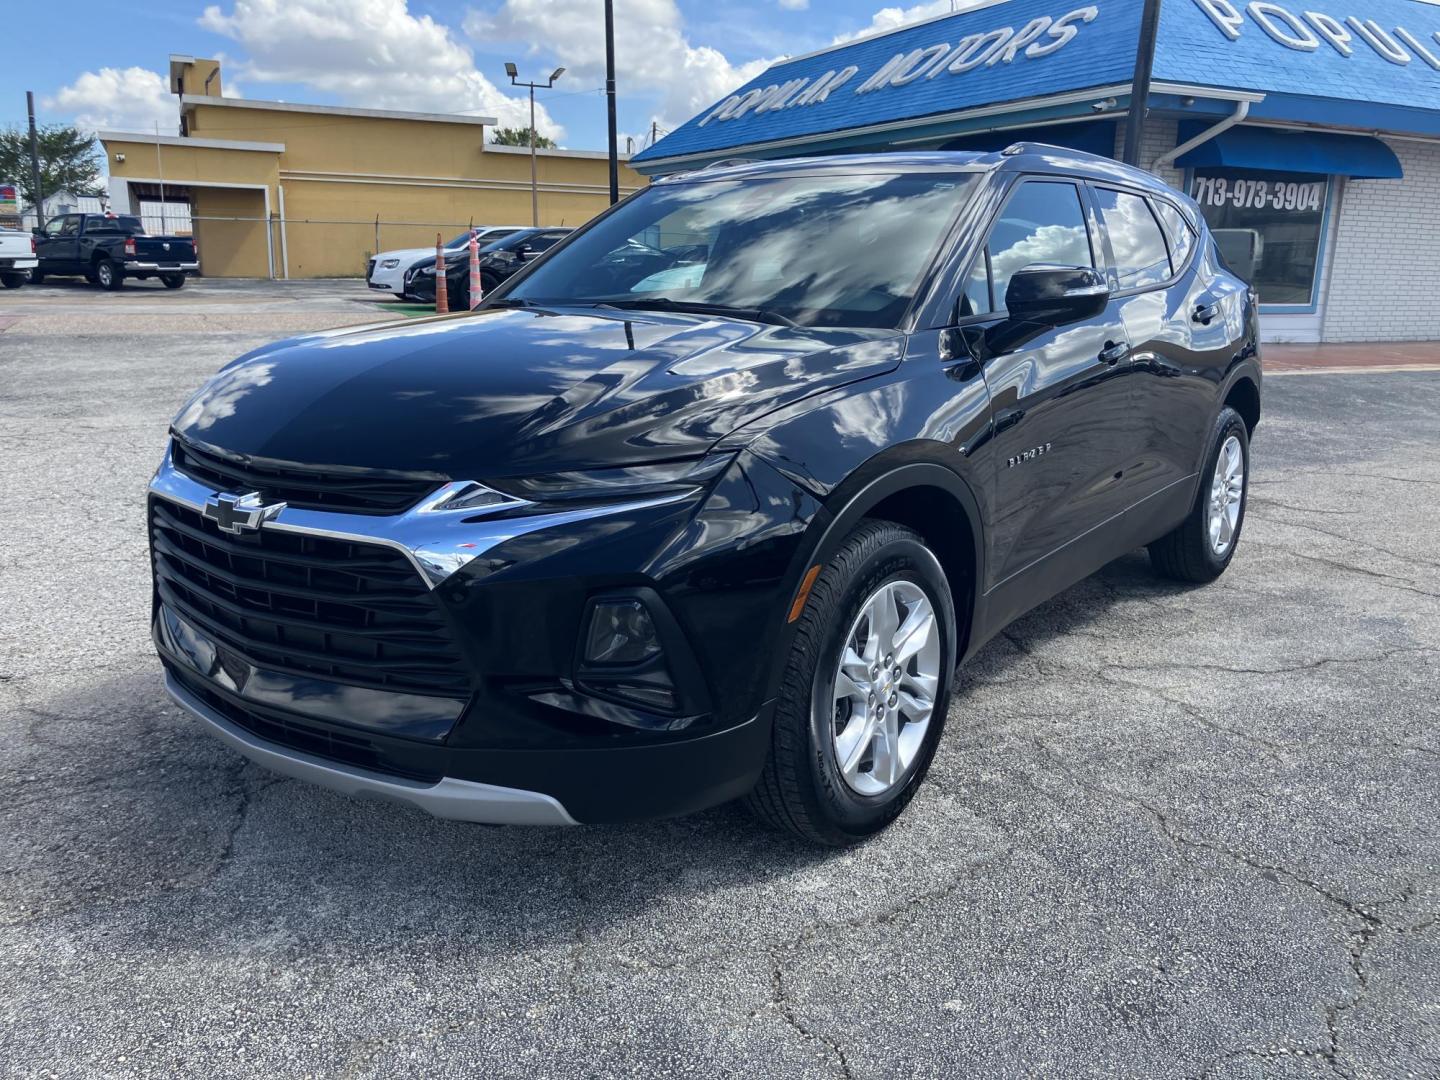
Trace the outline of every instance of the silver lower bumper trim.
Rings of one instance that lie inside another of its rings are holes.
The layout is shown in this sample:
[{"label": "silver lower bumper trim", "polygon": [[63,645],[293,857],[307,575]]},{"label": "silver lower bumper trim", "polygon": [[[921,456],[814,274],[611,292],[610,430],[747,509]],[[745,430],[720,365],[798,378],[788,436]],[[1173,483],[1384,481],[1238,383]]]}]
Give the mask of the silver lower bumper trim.
[{"label": "silver lower bumper trim", "polygon": [[250,760],[280,774],[320,785],[353,797],[378,799],[411,805],[439,818],[500,825],[577,825],[559,801],[547,794],[445,777],[433,785],[392,777],[329,761],[262,740],[240,728],[195,697],[171,674],[166,672],[166,689],[177,703],[200,720],[211,734]]},{"label": "silver lower bumper trim", "polygon": [[199,266],[198,262],[178,263],[171,263],[165,264],[153,262],[127,261],[123,264],[126,270],[163,271],[167,273],[198,270]]}]

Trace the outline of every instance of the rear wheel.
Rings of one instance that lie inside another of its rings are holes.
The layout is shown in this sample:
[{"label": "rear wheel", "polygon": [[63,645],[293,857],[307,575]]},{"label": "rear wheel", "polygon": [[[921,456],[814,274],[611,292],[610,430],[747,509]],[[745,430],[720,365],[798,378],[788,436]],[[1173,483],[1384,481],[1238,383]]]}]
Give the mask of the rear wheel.
[{"label": "rear wheel", "polygon": [[0,282],[6,289],[17,289],[22,287],[26,284],[28,277],[27,272],[14,272],[0,275]]},{"label": "rear wheel", "polygon": [[186,282],[186,276],[183,274],[163,274],[159,278],[167,289],[178,289],[183,287]]},{"label": "rear wheel", "polygon": [[915,532],[890,522],[864,522],[828,563],[815,582],[798,623],[777,706],[769,758],[748,805],[762,820],[814,842],[838,847],[860,841],[882,830],[903,811],[926,773],[943,727],[955,664],[955,617],[950,588],[939,562]]},{"label": "rear wheel", "polygon": [[1200,584],[1215,580],[1227,569],[1238,547],[1244,522],[1248,493],[1249,461],[1248,430],[1243,420],[1234,410],[1227,407],[1222,410],[1212,430],[1210,448],[1193,508],[1185,520],[1174,530],[1149,546],[1152,565],[1163,577]]},{"label": "rear wheel", "polygon": [[103,259],[96,263],[94,271],[97,284],[108,290],[117,290],[124,284],[124,270],[111,259]]}]

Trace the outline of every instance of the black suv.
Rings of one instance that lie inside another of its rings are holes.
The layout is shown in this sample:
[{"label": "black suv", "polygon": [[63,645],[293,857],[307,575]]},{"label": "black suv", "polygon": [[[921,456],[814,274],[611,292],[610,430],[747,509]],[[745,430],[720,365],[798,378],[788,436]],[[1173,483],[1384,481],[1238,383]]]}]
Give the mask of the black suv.
[{"label": "black suv", "polygon": [[[479,252],[482,290],[487,294],[571,233],[571,228],[528,228],[515,230],[503,238],[482,245]],[[452,308],[461,309],[468,307],[470,270],[468,245],[446,252],[447,299]],[[416,262],[404,275],[404,294],[423,302],[433,302],[436,298],[436,261],[434,255]]]},{"label": "black suv", "polygon": [[1195,204],[1150,176],[1107,160],[1034,144],[995,154],[930,153],[795,160],[710,169],[655,183],[567,238],[469,314],[309,336],[263,347],[226,367],[178,414],[148,505],[155,583],[154,632],[172,694],[220,738],[259,763],[354,794],[398,800],[449,818],[498,823],[616,822],[685,813],[744,796],[762,818],[825,844],[847,844],[882,829],[915,794],[941,735],[957,665],[1020,614],[1129,550],[1146,544],[1161,575],[1197,583],[1217,578],[1235,555],[1245,510],[1249,439],[1261,414],[1256,297],[1223,266]]}]

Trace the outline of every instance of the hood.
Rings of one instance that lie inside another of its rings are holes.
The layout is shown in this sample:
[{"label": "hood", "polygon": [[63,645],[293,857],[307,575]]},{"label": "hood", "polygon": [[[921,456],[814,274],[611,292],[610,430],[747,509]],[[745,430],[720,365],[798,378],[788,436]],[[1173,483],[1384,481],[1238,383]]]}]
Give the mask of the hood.
[{"label": "hood", "polygon": [[[435,252],[433,247],[421,248],[401,249],[383,252],[374,257],[378,265],[389,259],[398,259],[403,264],[428,257],[433,260]],[[449,252],[457,249],[445,248]]]},{"label": "hood", "polygon": [[221,371],[184,406],[172,425],[179,435],[238,453],[296,463],[441,473],[454,479],[482,479],[655,462],[701,454],[725,435],[798,398],[891,370],[902,358],[904,337],[896,332],[792,328],[702,316],[581,309],[500,309],[362,329],[348,328],[277,343],[248,354]]}]

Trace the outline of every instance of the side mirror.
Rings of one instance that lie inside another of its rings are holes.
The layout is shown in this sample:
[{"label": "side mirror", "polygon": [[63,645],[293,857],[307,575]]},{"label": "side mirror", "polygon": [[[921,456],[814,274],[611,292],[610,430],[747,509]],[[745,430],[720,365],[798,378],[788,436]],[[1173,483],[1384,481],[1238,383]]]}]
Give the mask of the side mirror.
[{"label": "side mirror", "polygon": [[1093,268],[1035,264],[1021,269],[1012,276],[1006,291],[1006,307],[1012,319],[1059,326],[1092,318],[1102,313],[1110,299],[1110,292],[1105,275]]}]

